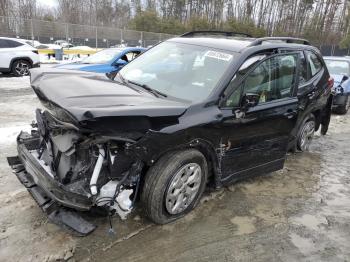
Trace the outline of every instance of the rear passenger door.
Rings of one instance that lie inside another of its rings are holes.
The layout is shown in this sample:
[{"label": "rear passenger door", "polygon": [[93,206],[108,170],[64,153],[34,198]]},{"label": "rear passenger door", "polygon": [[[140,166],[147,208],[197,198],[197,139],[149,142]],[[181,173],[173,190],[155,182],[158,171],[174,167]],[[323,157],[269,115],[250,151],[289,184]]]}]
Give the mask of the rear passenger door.
[{"label": "rear passenger door", "polygon": [[324,63],[320,55],[315,52],[311,50],[307,50],[301,53],[301,61],[299,69],[299,82],[298,86],[297,95],[299,101],[298,112],[298,121],[295,129],[293,131],[291,135],[295,137],[297,134],[299,124],[303,121],[306,116],[312,112],[322,109],[326,105],[328,98],[328,94],[330,90],[328,86],[328,80],[329,76],[326,71]]},{"label": "rear passenger door", "polygon": [[308,96],[310,103],[314,104],[313,110],[322,109],[326,104],[328,99],[328,95],[331,91],[328,85],[329,75],[324,62],[320,54],[314,51],[308,50],[304,52],[308,63],[309,73],[313,89],[311,93]]},{"label": "rear passenger door", "polygon": [[302,104],[303,108],[308,103],[313,102],[317,96],[317,91],[320,91],[323,87],[319,86],[322,75],[322,71],[324,71],[322,64],[320,60],[314,52],[310,51],[306,51],[302,53],[300,68],[299,73],[299,80],[298,95],[306,104]]}]

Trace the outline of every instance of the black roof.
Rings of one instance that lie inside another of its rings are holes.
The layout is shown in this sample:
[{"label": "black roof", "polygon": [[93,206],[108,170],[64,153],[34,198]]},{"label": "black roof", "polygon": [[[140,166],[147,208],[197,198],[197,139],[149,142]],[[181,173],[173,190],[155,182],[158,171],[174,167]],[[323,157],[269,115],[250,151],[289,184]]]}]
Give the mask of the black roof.
[{"label": "black roof", "polygon": [[[288,37],[271,37],[255,38],[247,36],[238,36],[243,34],[241,33],[234,33],[233,31],[231,35],[226,34],[226,32],[214,31],[211,35],[209,31],[197,31],[193,32],[190,32],[178,37],[167,40],[168,41],[190,44],[209,47],[213,48],[218,49],[235,52],[241,52],[246,49],[250,47],[255,47],[259,46],[258,49],[266,49],[268,44],[268,47],[275,48],[291,47],[292,46],[302,48],[308,47],[313,49],[314,47],[310,46],[309,42],[307,40],[303,39]],[[221,32],[221,36],[219,35]]]},{"label": "black roof", "polygon": [[193,37],[189,38],[177,37],[178,38],[173,38],[167,41],[170,41],[191,44],[195,45],[204,46],[230,51],[237,52],[239,52],[250,45],[254,39],[254,38],[237,37],[233,38],[223,38],[201,37]]},{"label": "black roof", "polygon": [[182,34],[180,37],[186,37],[205,36],[213,36],[217,37],[219,36],[230,37],[237,36],[250,37],[251,39],[252,35],[246,33],[238,32],[226,31],[222,31],[214,30],[216,31],[211,30],[207,31],[209,30],[204,31],[202,30],[200,31],[193,31]]}]

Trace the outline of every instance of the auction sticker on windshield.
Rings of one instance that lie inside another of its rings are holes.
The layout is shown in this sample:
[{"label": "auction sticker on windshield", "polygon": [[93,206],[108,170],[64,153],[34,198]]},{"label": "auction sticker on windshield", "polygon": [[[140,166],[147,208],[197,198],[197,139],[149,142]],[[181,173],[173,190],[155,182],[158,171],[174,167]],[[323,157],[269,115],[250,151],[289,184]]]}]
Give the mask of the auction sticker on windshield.
[{"label": "auction sticker on windshield", "polygon": [[233,56],[229,54],[221,52],[215,51],[207,51],[204,56],[207,57],[215,58],[220,60],[229,61],[230,61]]}]

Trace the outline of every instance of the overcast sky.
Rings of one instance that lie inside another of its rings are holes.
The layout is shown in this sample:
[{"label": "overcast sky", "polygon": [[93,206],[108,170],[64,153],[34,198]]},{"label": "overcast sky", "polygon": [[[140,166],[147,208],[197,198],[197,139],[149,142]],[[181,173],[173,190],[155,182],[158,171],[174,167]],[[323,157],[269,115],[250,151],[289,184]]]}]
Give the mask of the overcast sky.
[{"label": "overcast sky", "polygon": [[37,0],[37,2],[41,5],[51,7],[55,7],[53,6],[57,5],[57,1],[55,0]]}]

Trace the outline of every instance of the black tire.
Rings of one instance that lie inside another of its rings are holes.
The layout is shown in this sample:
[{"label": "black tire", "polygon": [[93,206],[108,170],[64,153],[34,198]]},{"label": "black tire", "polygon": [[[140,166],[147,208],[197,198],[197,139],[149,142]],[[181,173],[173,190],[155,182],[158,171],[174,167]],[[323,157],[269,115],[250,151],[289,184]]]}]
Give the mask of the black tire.
[{"label": "black tire", "polygon": [[[306,117],[305,118],[302,123],[299,127],[298,131],[296,144],[298,150],[304,152],[304,151],[308,151],[309,146],[311,143],[315,130],[316,123],[315,118],[313,114],[311,114]],[[312,125],[313,125],[313,131],[311,130],[308,132]],[[305,136],[305,132],[308,134],[306,138]],[[305,141],[302,139],[306,139]],[[310,132],[310,136],[309,134]]]},{"label": "black tire", "polygon": [[338,107],[336,110],[337,113],[342,114],[346,114],[348,111],[350,106],[349,95],[347,95],[345,102],[343,105],[339,106]]},{"label": "black tire", "polygon": [[30,62],[26,60],[24,60],[20,59],[22,60],[17,60],[13,62],[11,70],[12,74],[19,77],[22,76],[26,76],[30,74],[29,69],[33,67],[32,66]]},{"label": "black tire", "polygon": [[321,135],[325,136],[327,134],[329,125],[323,125],[322,123],[321,128],[321,132],[320,130]]},{"label": "black tire", "polygon": [[321,129],[320,131],[321,135],[326,135],[328,131],[328,128],[330,123],[332,112],[332,108],[331,103],[328,107],[328,104],[322,116],[321,125]]},{"label": "black tire", "polygon": [[[189,150],[171,152],[165,155],[158,160],[157,163],[150,168],[146,175],[143,188],[141,195],[141,202],[147,217],[157,224],[165,224],[173,221],[189,213],[198,203],[205,189],[208,175],[208,171],[207,162],[202,153],[194,149],[187,149]],[[170,182],[179,174],[179,170],[193,164],[200,166],[201,172],[200,174],[201,178],[197,193],[193,198],[193,199],[184,210],[176,214],[170,214],[166,206],[166,195],[169,189],[170,191]]]}]

